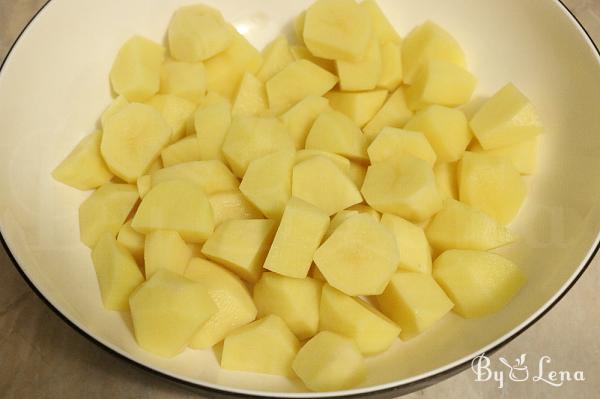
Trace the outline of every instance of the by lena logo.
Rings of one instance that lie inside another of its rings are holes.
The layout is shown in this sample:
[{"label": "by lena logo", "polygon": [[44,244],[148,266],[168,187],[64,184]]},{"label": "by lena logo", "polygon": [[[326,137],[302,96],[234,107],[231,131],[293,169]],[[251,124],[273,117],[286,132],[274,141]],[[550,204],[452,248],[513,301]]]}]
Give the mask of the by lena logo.
[{"label": "by lena logo", "polygon": [[505,357],[500,357],[498,367],[492,367],[492,360],[483,353],[472,360],[471,367],[475,375],[475,381],[481,382],[490,381],[496,381],[500,390],[504,387],[507,380],[514,382],[523,382],[530,381],[536,383],[544,383],[554,387],[560,387],[566,383],[574,381],[579,382],[585,381],[584,371],[579,370],[575,371],[557,370],[553,366],[551,357],[546,355],[542,356],[536,364],[537,368],[530,368],[527,364],[527,354],[523,354],[511,363]]}]

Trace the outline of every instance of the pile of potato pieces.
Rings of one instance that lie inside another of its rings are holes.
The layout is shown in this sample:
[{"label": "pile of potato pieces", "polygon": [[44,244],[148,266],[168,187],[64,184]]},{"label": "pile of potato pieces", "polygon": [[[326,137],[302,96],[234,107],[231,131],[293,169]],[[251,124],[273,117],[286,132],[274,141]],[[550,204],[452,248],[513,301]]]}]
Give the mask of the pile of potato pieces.
[{"label": "pile of potato pieces", "polygon": [[297,44],[291,46],[285,37],[278,37],[260,53],[216,11],[200,4],[176,10],[168,30],[169,56],[161,45],[135,35],[119,50],[109,78],[117,97],[101,116],[101,130],[86,137],[52,173],[57,180],[81,190],[97,189],[79,208],[81,241],[90,248],[105,308],[131,312],[137,343],[158,356],[173,357],[188,347],[204,350],[224,341],[221,364],[224,369],[299,377],[311,391],[343,390],[361,383],[365,376],[364,357],[384,352],[400,337],[404,340],[414,338],[452,311],[466,318],[487,316],[503,308],[525,283],[524,274],[514,263],[489,251],[516,240],[506,226],[517,214],[527,193],[522,176],[533,173],[540,123],[530,101],[510,83],[485,102],[469,121],[459,106],[469,102],[477,81],[467,69],[464,52],[450,34],[431,21],[416,27],[402,40],[374,0],[318,0],[295,20]]}]

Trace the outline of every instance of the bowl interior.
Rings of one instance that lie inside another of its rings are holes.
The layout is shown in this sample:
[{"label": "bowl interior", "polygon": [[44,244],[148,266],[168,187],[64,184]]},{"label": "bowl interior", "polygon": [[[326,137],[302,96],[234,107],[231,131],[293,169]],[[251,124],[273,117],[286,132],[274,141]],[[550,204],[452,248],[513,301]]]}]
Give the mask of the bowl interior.
[{"label": "bowl interior", "polygon": [[[494,345],[540,312],[568,285],[595,247],[599,228],[600,158],[600,89],[600,58],[580,28],[557,1],[524,2],[519,0],[456,0],[448,3],[435,0],[378,0],[402,36],[428,18],[445,26],[460,41],[468,56],[470,67],[480,81],[474,105],[511,80],[536,104],[546,129],[542,138],[538,173],[529,180],[530,194],[514,228],[521,240],[502,251],[523,267],[529,278],[528,284],[508,307],[492,317],[466,321],[451,314],[428,332],[408,342],[399,342],[384,354],[368,359],[369,377],[357,393],[417,380],[460,362],[473,353]],[[161,41],[171,15],[178,6],[191,2],[180,0],[104,0],[53,0],[29,27],[4,65],[0,78],[0,231],[25,274],[55,307],[78,326],[106,346],[142,364],[185,381],[246,393],[316,395],[305,394],[301,385],[282,378],[220,370],[214,351],[189,351],[169,361],[145,353],[136,346],[128,317],[102,308],[89,252],[78,240],[77,206],[88,195],[53,182],[49,173],[77,142],[96,127],[98,116],[111,100],[108,73],[117,49],[134,32]],[[308,0],[285,2],[274,0],[203,0],[219,8],[229,20],[259,48],[283,31],[291,37],[293,17],[309,4]]]}]

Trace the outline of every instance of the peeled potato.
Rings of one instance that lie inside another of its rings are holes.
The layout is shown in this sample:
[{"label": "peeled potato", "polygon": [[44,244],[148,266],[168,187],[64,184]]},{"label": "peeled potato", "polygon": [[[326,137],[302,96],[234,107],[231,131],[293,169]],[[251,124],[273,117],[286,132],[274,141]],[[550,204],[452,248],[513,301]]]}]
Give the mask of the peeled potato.
[{"label": "peeled potato", "polygon": [[400,258],[398,264],[400,270],[419,272],[428,274],[431,273],[432,261],[431,249],[425,233],[422,228],[406,220],[394,215],[388,214],[384,214],[381,218],[381,224],[388,228],[394,236],[399,250]]},{"label": "peeled potato", "polygon": [[161,159],[165,167],[169,167],[174,165],[196,161],[201,161],[201,149],[198,140],[193,136],[187,136],[163,149],[161,152]]},{"label": "peeled potato", "polygon": [[145,239],[144,256],[145,274],[147,279],[151,278],[153,274],[162,269],[167,270],[182,275],[184,272],[192,256],[192,252],[185,242],[177,232],[166,230],[159,230],[147,234]]},{"label": "peeled potato", "polygon": [[140,176],[144,174],[153,161],[158,157],[162,148],[170,141],[172,134],[172,129],[157,110],[148,105],[134,103],[124,106],[122,110],[107,120],[105,125],[101,143],[101,153],[109,168],[113,173],[128,183],[134,183]]},{"label": "peeled potato", "polygon": [[231,123],[231,106],[226,100],[199,108],[194,115],[194,129],[197,137],[200,157],[203,160],[225,160],[224,156],[221,150],[226,135]]},{"label": "peeled potato", "polygon": [[220,192],[236,190],[239,186],[239,182],[229,169],[221,161],[215,160],[208,161],[196,161],[181,163],[158,170],[151,174],[152,188],[167,181],[180,180],[191,182],[200,186],[207,195],[215,194]]},{"label": "peeled potato", "polygon": [[232,116],[255,116],[265,112],[268,108],[268,102],[264,85],[258,78],[249,73],[245,73],[234,100],[231,112],[232,112]]},{"label": "peeled potato", "polygon": [[387,98],[388,94],[386,90],[375,90],[364,92],[349,92],[335,91],[329,92],[326,96],[334,110],[341,112],[353,120],[357,126],[362,127],[372,119],[376,113],[380,110]]},{"label": "peeled potato", "polygon": [[336,65],[340,82],[340,88],[344,91],[366,91],[375,89],[381,77],[382,68],[381,51],[379,42],[375,39],[371,39],[362,60],[357,62],[350,62],[342,60],[337,60]]},{"label": "peeled potato", "polygon": [[296,149],[301,149],[305,147],[305,142],[311,128],[318,116],[319,115],[328,108],[329,104],[328,100],[322,97],[312,95],[305,98],[299,102],[283,114],[282,114],[280,118],[287,128],[295,143]]},{"label": "peeled potato", "polygon": [[191,63],[168,61],[163,64],[161,71],[160,93],[167,94],[171,94],[195,103],[200,102],[206,93],[206,73],[203,62]]},{"label": "peeled potato", "polygon": [[267,81],[282,70],[288,65],[294,61],[294,58],[291,53],[289,44],[285,36],[279,36],[264,49],[263,54],[264,61],[256,76],[260,81],[265,82]]},{"label": "peeled potato", "polygon": [[196,105],[192,102],[174,95],[156,95],[149,99],[146,104],[150,105],[160,112],[167,123],[170,127],[172,132],[171,137],[171,142],[181,139],[186,133],[186,123],[196,109]]},{"label": "peeled potato", "polygon": [[225,221],[239,219],[257,219],[263,216],[259,210],[255,208],[239,190],[235,190],[231,191],[221,192],[209,196],[209,201],[213,210],[215,226],[218,226]]},{"label": "peeled potato", "polygon": [[377,87],[392,91],[398,88],[402,82],[403,76],[403,72],[401,50],[400,44],[393,42],[388,42],[381,45],[381,73],[380,78],[377,84]]},{"label": "peeled potato", "polygon": [[306,149],[315,149],[335,153],[354,160],[363,161],[368,160],[367,149],[367,141],[365,137],[358,126],[346,115],[336,111],[325,111],[319,115],[312,127],[306,139]]},{"label": "peeled potato", "polygon": [[418,132],[387,127],[383,129],[368,148],[368,154],[372,165],[392,159],[402,154],[408,154],[426,161],[432,166],[436,163],[437,156],[424,134]]},{"label": "peeled potato", "polygon": [[400,88],[390,95],[383,106],[367,124],[363,130],[368,140],[371,141],[380,133],[383,128],[388,127],[403,128],[413,115],[413,113],[408,107],[403,89]]}]

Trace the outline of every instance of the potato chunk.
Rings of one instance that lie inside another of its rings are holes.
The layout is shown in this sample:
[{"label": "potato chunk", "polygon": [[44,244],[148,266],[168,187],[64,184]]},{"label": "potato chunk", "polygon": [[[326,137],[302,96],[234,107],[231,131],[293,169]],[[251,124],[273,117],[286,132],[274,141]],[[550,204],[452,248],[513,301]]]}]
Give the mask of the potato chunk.
[{"label": "potato chunk", "polygon": [[194,282],[179,275],[165,270],[160,270],[154,274],[152,278],[141,285],[129,298],[129,302],[136,340],[143,349],[160,356],[167,357],[172,357],[183,351],[190,341],[194,334],[211,316],[217,312],[217,308],[202,284]]},{"label": "potato chunk", "polygon": [[144,251],[144,256],[145,274],[147,279],[151,278],[153,274],[162,269],[167,270],[182,275],[184,272],[192,256],[192,251],[178,233],[174,231],[162,230],[158,230],[150,233],[146,235]]},{"label": "potato chunk", "polygon": [[218,10],[202,5],[188,6],[182,7],[174,13],[168,28],[168,36],[169,48],[172,56],[177,60],[192,63],[202,61],[211,58],[227,49],[231,45],[233,38],[233,34],[228,28],[221,14]]},{"label": "potato chunk", "polygon": [[372,34],[372,25],[370,15],[364,12],[354,0],[318,0],[307,9],[304,24],[303,38],[308,49],[316,56],[323,58],[356,62],[361,61],[367,51]]},{"label": "potato chunk", "polygon": [[399,251],[400,257],[398,268],[402,270],[431,274],[432,260],[431,250],[425,234],[422,228],[407,221],[397,216],[389,214],[384,214],[381,218],[381,224],[388,228],[393,234],[396,240]]},{"label": "potato chunk", "polygon": [[144,104],[133,103],[127,105],[120,111],[106,121],[101,143],[101,153],[109,168],[113,173],[128,183],[135,183],[138,178],[143,175],[151,164],[159,155],[162,148],[171,140],[172,130],[161,114],[155,108]]},{"label": "potato chunk", "polygon": [[429,274],[406,272],[398,272],[393,277],[383,293],[376,298],[380,309],[383,313],[399,325],[402,330],[400,337],[404,340],[410,339],[426,330],[448,313],[452,309],[453,304],[444,291]]},{"label": "potato chunk", "polygon": [[380,133],[383,128],[388,127],[403,128],[413,115],[413,113],[408,107],[403,89],[399,88],[389,96],[387,100],[383,106],[367,124],[363,130],[368,140],[371,141]]},{"label": "potato chunk", "polygon": [[515,238],[508,229],[483,212],[457,201],[448,199],[443,210],[436,214],[427,227],[426,232],[429,241],[433,247],[441,251],[454,249],[490,250],[513,242]]},{"label": "potato chunk", "polygon": [[264,219],[250,219],[246,220],[230,220],[222,223],[204,244],[201,252],[208,258],[223,265],[248,282],[255,283],[259,279],[262,272],[262,267],[275,233],[276,226],[273,221]]},{"label": "potato chunk", "polygon": [[197,349],[209,348],[220,342],[231,332],[255,320],[257,312],[256,307],[245,285],[239,278],[229,271],[207,260],[199,258],[194,258],[189,262],[184,277],[202,284],[217,307],[217,312],[206,321],[194,335],[190,343],[190,347]]},{"label": "potato chunk", "polygon": [[278,220],[280,219],[287,203],[291,196],[292,170],[295,160],[295,150],[282,150],[262,157],[255,160],[250,163],[242,181],[239,187],[240,191],[269,219]]},{"label": "potato chunk", "polygon": [[412,84],[417,74],[423,66],[432,59],[437,59],[446,61],[452,63],[461,67],[466,68],[465,54],[456,40],[448,32],[438,25],[430,21],[428,21],[413,29],[404,39],[402,46],[402,57],[405,83]]},{"label": "potato chunk", "polygon": [[149,99],[145,104],[152,106],[161,114],[171,129],[171,142],[179,140],[186,134],[186,123],[196,109],[196,105],[192,102],[174,95],[164,94],[156,95]]},{"label": "potato chunk", "polygon": [[458,190],[457,167],[457,163],[438,163],[434,167],[434,173],[438,189],[442,199],[453,199],[458,200]]},{"label": "potato chunk", "polygon": [[314,261],[330,285],[350,296],[365,295],[377,295],[382,293],[397,267],[399,259],[399,254],[396,242],[393,234],[367,214],[359,214],[344,221],[319,248],[314,255]]},{"label": "potato chunk", "polygon": [[201,149],[198,140],[193,136],[187,136],[163,149],[161,152],[161,158],[165,167],[169,167],[180,164],[201,160]]},{"label": "potato chunk", "polygon": [[333,109],[342,113],[349,117],[358,126],[362,128],[366,123],[368,123],[381,108],[386,100],[388,94],[386,90],[375,90],[366,92],[349,92],[335,91],[329,92],[326,96],[330,103]]},{"label": "potato chunk", "polygon": [[435,278],[455,304],[454,311],[463,317],[470,318],[482,317],[496,312],[508,304],[521,288],[525,282],[525,276],[518,266],[512,262],[496,254],[478,251],[458,250],[450,250],[439,256],[434,263],[433,274]]},{"label": "potato chunk", "polygon": [[358,126],[347,116],[341,112],[333,111],[325,111],[318,116],[308,135],[306,142],[306,149],[315,149],[335,153],[354,160],[360,161],[364,161],[368,160],[367,149],[367,140]]},{"label": "potato chunk", "polygon": [[253,75],[249,73],[245,73],[234,100],[232,110],[231,109],[232,116],[257,116],[264,112],[268,109],[268,103],[264,83],[262,82]]},{"label": "potato chunk", "polygon": [[295,148],[293,141],[286,128],[281,122],[274,118],[246,117],[237,117],[232,120],[230,128],[225,138],[222,150],[234,174],[239,177],[243,177],[250,163],[254,160],[277,151],[288,150],[294,150]]},{"label": "potato chunk", "polygon": [[382,68],[381,51],[379,42],[375,39],[371,39],[370,43],[362,60],[357,62],[350,62],[342,60],[337,60],[336,65],[340,82],[340,88],[344,91],[365,91],[375,89],[381,77]]},{"label": "potato chunk", "polygon": [[225,338],[221,362],[221,368],[228,370],[244,371],[293,377],[292,363],[300,347],[300,343],[281,318],[275,315],[270,315],[234,331]]},{"label": "potato chunk", "polygon": [[487,150],[494,149],[518,143],[536,137],[543,129],[538,115],[528,98],[513,84],[508,84],[488,100],[477,112],[470,121],[470,125],[481,146]]},{"label": "potato chunk", "polygon": [[300,150],[305,147],[305,142],[311,128],[318,116],[327,109],[328,109],[329,103],[326,98],[315,96],[309,96],[299,102],[279,117],[284,124],[285,124],[290,134],[293,138],[295,143],[296,149]]},{"label": "potato chunk", "polygon": [[171,94],[195,103],[199,103],[203,99],[206,94],[206,73],[203,62],[191,63],[168,61],[163,64],[161,71],[161,76],[160,93],[167,94]]},{"label": "potato chunk", "polygon": [[117,236],[117,242],[127,250],[134,258],[139,266],[143,265],[144,259],[144,254],[145,236],[135,231],[131,226],[131,220],[122,225]]},{"label": "potato chunk", "polygon": [[254,287],[253,298],[258,310],[258,317],[274,314],[282,318],[293,333],[301,340],[312,337],[318,331],[319,321],[319,305],[321,294],[322,282],[309,278],[291,278],[270,272],[264,273]]},{"label": "potato chunk", "polygon": [[293,55],[292,55],[289,44],[285,36],[281,35],[268,45],[263,52],[263,63],[256,76],[260,81],[265,82],[267,81],[282,70],[288,65],[294,61]]},{"label": "potato chunk", "polygon": [[284,109],[289,108],[310,95],[321,96],[325,94],[337,84],[338,80],[336,76],[324,69],[306,60],[296,60],[271,78],[266,84],[267,95],[269,100],[270,108],[275,109]]},{"label": "potato chunk", "polygon": [[212,234],[214,227],[214,218],[211,206],[205,193],[197,184],[181,180],[172,180],[160,184],[152,188],[142,201],[132,221],[132,228],[141,233],[146,234],[159,230],[172,230],[178,232],[185,241],[192,243],[202,243]]},{"label": "potato chunk", "polygon": [[418,132],[387,127],[383,129],[368,148],[368,153],[371,164],[376,164],[382,162],[388,161],[402,154],[408,154],[426,161],[433,167],[437,160],[437,156],[424,134]]},{"label": "potato chunk", "polygon": [[401,47],[398,43],[392,42],[387,42],[381,45],[381,75],[376,87],[385,89],[391,92],[397,89],[402,82],[403,74]]},{"label": "potato chunk", "polygon": [[194,183],[200,186],[204,192],[208,195],[226,191],[236,190],[239,186],[239,182],[229,169],[220,161],[213,160],[208,161],[195,161],[177,164],[157,170],[151,174],[152,184],[153,187],[168,181],[178,180],[182,180]]},{"label": "potato chunk", "polygon": [[401,43],[400,35],[398,34],[392,24],[386,16],[382,9],[378,5],[376,0],[364,0],[359,5],[371,18],[374,36],[382,43],[390,42],[395,43]]},{"label": "potato chunk", "polygon": [[139,199],[137,188],[132,185],[124,184],[106,183],[95,191],[80,205],[79,212],[79,224],[81,241],[90,248],[94,247],[103,233],[109,232],[114,236],[116,236],[121,226],[125,221]]},{"label": "potato chunk", "polygon": [[128,301],[129,296],[136,287],[145,280],[133,256],[122,246],[118,243],[110,232],[105,232],[100,238],[98,242],[94,247],[92,253],[92,258],[98,282],[103,303],[105,307],[110,310],[127,310],[129,306]]},{"label": "potato chunk", "polygon": [[378,163],[369,167],[361,191],[368,204],[379,212],[393,214],[415,222],[424,221],[439,211],[442,206],[442,201],[436,185],[432,169],[427,162],[421,159],[406,154],[385,162]]},{"label": "potato chunk", "polygon": [[296,165],[293,170],[292,181],[292,195],[309,203],[314,205],[329,215],[333,215],[339,211],[358,203],[362,202],[362,196],[354,184],[347,175],[343,172],[330,160],[322,156],[318,156],[306,160]]},{"label": "potato chunk", "polygon": [[120,49],[113,64],[110,74],[110,79],[113,89],[117,94],[122,95],[128,100],[140,102],[148,99],[159,91],[160,83],[160,75],[161,65],[164,59],[165,51],[164,47],[145,38],[136,35],[127,40]]},{"label": "potato chunk", "polygon": [[540,135],[535,137],[518,143],[503,147],[485,151],[477,141],[470,147],[470,151],[478,153],[480,152],[489,155],[503,157],[509,160],[518,171],[524,175],[530,175],[535,172]]},{"label": "potato chunk", "polygon": [[312,263],[313,256],[321,241],[329,225],[329,217],[325,212],[314,206],[297,198],[292,198],[287,204],[277,232],[264,264],[264,268],[289,277],[302,278],[306,277]]},{"label": "potato chunk", "polygon": [[293,369],[296,374],[309,389],[317,392],[341,390],[353,387],[361,383],[366,375],[366,366],[363,358],[355,343],[350,339],[328,331],[323,331],[315,336],[302,347],[293,361]]},{"label": "potato chunk", "polygon": [[420,111],[406,123],[404,129],[422,132],[427,138],[437,155],[440,162],[455,162],[461,158],[472,138],[472,135],[469,129],[467,120],[463,112],[459,110],[436,105],[432,105]]},{"label": "potato chunk", "polygon": [[323,288],[320,302],[319,325],[319,331],[330,331],[344,336],[353,339],[362,353],[366,355],[378,354],[387,350],[398,337],[400,329],[397,325],[373,307],[361,299],[348,296],[326,284]]},{"label": "potato chunk", "polygon": [[526,195],[526,186],[521,176],[511,163],[505,158],[482,154],[467,152],[459,164],[459,178],[460,200],[488,214],[502,224],[507,224],[511,222],[520,210]]},{"label": "potato chunk", "polygon": [[56,180],[60,182],[80,190],[87,190],[96,188],[110,181],[113,176],[101,155],[100,148],[102,133],[98,131],[83,138],[81,141],[65,159],[53,170],[52,175]]},{"label": "potato chunk", "polygon": [[222,146],[226,135],[231,123],[231,105],[226,101],[219,101],[219,102],[199,108],[194,115],[194,129],[197,137],[200,157],[203,160],[225,160],[222,150]]},{"label": "potato chunk", "polygon": [[213,210],[215,226],[217,226],[226,221],[236,219],[258,219],[262,217],[262,213],[251,204],[239,190],[235,190],[231,191],[221,192],[209,196],[209,201]]}]

